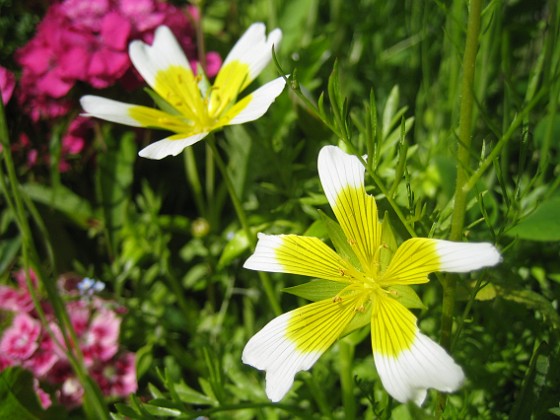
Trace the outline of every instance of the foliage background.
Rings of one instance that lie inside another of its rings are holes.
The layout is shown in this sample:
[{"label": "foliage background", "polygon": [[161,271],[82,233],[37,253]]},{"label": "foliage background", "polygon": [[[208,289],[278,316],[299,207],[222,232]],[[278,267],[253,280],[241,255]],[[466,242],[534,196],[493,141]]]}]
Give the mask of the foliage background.
[{"label": "foliage background", "polygon": [[[292,392],[279,406],[267,402],[263,374],[241,363],[240,354],[248,338],[275,315],[265,296],[258,274],[241,268],[250,251],[209,148],[203,142],[194,146],[191,153],[155,162],[136,158],[140,145],[157,138],[158,133],[140,132],[99,122],[93,145],[96,158],[77,162],[73,171],[60,175],[55,167],[30,170],[17,161],[18,177],[41,261],[52,278],[68,270],[106,282],[108,295],[128,308],[121,339],[137,356],[139,391],[126,402],[106,402],[114,418],[178,417],[245,418],[423,418],[437,413],[434,393],[422,409],[390,401],[377,380],[368,340],[360,333],[347,337],[325,354],[310,371],[299,374]],[[338,144],[346,136],[360,154],[373,153],[376,177],[366,181],[402,239],[409,235],[398,212],[418,235],[445,238],[449,235],[455,186],[457,134],[468,3],[464,1],[386,2],[373,0],[229,1],[214,0],[201,5],[206,46],[225,54],[250,23],[263,20],[269,28],[280,27],[285,34],[277,56],[280,67],[291,76],[292,89],[287,89],[262,119],[250,124],[226,128],[214,136],[255,234],[259,232],[325,235],[317,209],[329,212],[316,173],[316,155],[323,144]],[[449,397],[444,418],[545,418],[560,415],[559,315],[558,308],[560,274],[559,117],[559,11],[557,1],[499,0],[484,2],[474,85],[473,145],[469,171],[472,180],[464,237],[469,240],[495,242],[505,257],[500,267],[460,277],[451,352],[469,378],[462,389]],[[45,5],[39,2],[0,1],[1,64],[15,70],[12,53],[29,39]],[[10,271],[21,263],[22,238],[11,212],[1,198],[0,276],[7,283]],[[442,307],[441,276],[434,276],[431,282],[417,290],[427,308],[417,313],[422,331],[438,340]],[[304,302],[281,291],[305,280],[296,276],[270,275],[274,291],[284,312]],[[11,141],[27,121],[8,105],[6,113]],[[316,103],[324,92],[324,112],[317,115],[303,99]],[[350,397],[340,384],[349,369],[353,382]],[[258,81],[268,81],[280,71],[272,64]],[[2,382],[2,393],[16,389]],[[139,90],[138,101],[148,99]],[[197,186],[193,169],[202,181]],[[56,136],[43,141],[56,144]],[[84,88],[77,95],[93,92]]]}]

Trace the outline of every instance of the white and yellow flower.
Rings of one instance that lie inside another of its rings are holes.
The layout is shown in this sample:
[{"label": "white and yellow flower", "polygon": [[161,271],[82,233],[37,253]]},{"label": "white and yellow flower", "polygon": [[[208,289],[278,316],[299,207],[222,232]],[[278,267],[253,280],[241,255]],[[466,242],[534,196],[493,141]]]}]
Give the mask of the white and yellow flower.
[{"label": "white and yellow flower", "polygon": [[255,252],[243,265],[249,269],[302,275],[327,280],[336,285],[338,291],[329,298],[317,301],[284,314],[274,319],[249,340],[243,351],[243,362],[266,372],[266,393],[272,401],[280,401],[289,390],[298,371],[308,370],[337,339],[361,323],[356,320],[366,317],[366,323],[370,323],[372,348],[377,371],[387,392],[399,402],[412,401],[419,405],[424,401],[428,387],[449,393],[456,390],[465,378],[463,372],[443,348],[418,330],[416,318],[398,299],[398,288],[428,282],[428,274],[435,271],[466,272],[497,264],[502,257],[491,243],[461,243],[425,238],[406,239],[392,255],[386,242],[390,236],[387,226],[379,221],[375,199],[366,193],[364,185],[364,168],[357,157],[349,155],[335,146],[326,146],[320,152],[318,160],[319,175],[325,193],[347,241],[345,252],[337,253],[317,238],[292,235],[272,235],[260,234]]},{"label": "white and yellow flower", "polygon": [[275,29],[267,37],[264,23],[255,23],[249,27],[227,56],[212,86],[208,86],[200,76],[195,76],[183,51],[168,27],[160,26],[156,31],[153,45],[148,45],[141,41],[133,41],[128,48],[132,63],[149,85],[165,102],[167,106],[158,109],[121,102],[90,95],[81,98],[81,104],[87,115],[131,126],[162,129],[177,133],[151,144],[140,151],[139,156],[156,159],[178,154],[185,148],[201,140],[212,131],[227,125],[240,124],[258,119],[265,113],[286,85],[282,76],[267,83],[253,92],[240,98],[240,94],[261,72],[271,60],[273,46],[277,47],[281,39],[281,30]]}]

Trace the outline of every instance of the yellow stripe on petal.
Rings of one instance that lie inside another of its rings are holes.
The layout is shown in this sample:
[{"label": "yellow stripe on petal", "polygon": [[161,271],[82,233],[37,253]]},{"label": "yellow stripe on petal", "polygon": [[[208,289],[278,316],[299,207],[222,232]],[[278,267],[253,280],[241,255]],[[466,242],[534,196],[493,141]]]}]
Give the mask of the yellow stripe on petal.
[{"label": "yellow stripe on petal", "polygon": [[279,316],[271,321],[249,340],[243,351],[242,358],[243,362],[266,372],[266,394],[274,402],[281,400],[293,384],[295,374],[300,371],[310,369],[322,354],[335,342],[354,315],[354,302],[350,299],[338,302],[327,299],[297,309]]},{"label": "yellow stripe on petal", "polygon": [[361,276],[352,266],[318,238],[293,235],[267,235],[261,233],[254,254],[245,262],[244,267],[255,270],[274,272],[280,272],[301,275],[335,281],[349,282],[353,279]]},{"label": "yellow stripe on petal", "polygon": [[380,241],[381,235],[381,224],[378,219],[378,213],[375,199],[366,193],[364,185],[364,167],[357,157],[347,154],[337,147],[327,146],[322,148],[319,154],[318,165],[319,174],[323,188],[338,221],[361,264],[364,272],[374,278],[377,274],[379,261],[378,254],[381,245]]},{"label": "yellow stripe on petal", "polygon": [[371,336],[373,352],[385,356],[396,357],[404,351],[412,347],[416,333],[418,329],[416,325],[416,318],[412,313],[396,300],[381,293],[377,293],[373,298],[373,305],[371,323]]},{"label": "yellow stripe on petal", "polygon": [[211,93],[209,102],[208,111],[211,119],[218,119],[237,98],[240,92],[244,89],[249,78],[249,66],[239,61],[233,61],[224,65],[220,70],[211,89]]},{"label": "yellow stripe on petal", "polygon": [[428,274],[434,272],[441,270],[441,263],[436,244],[436,240],[425,238],[413,238],[404,242],[399,246],[392,259],[386,271],[382,273],[378,281],[383,286],[395,284],[400,284],[404,285],[411,284],[418,284],[428,282]]},{"label": "yellow stripe on petal", "polygon": [[341,300],[327,299],[310,304],[297,309],[291,312],[292,316],[288,322],[286,330],[286,337],[295,344],[297,350],[304,352],[323,352],[327,350],[341,334],[352,319],[356,313],[356,306],[359,301],[359,295],[351,296]]},{"label": "yellow stripe on petal", "polygon": [[158,71],[155,78],[154,90],[165,100],[182,114],[199,126],[205,128],[209,127],[212,123],[207,114],[207,109],[198,87],[197,81],[191,70],[178,66],[171,66],[166,69]]},{"label": "yellow stripe on petal", "polygon": [[183,117],[179,115],[175,115],[169,114],[160,110],[143,106],[131,106],[128,110],[128,114],[135,120],[139,122],[142,127],[163,129],[182,134],[182,138],[196,134],[194,125]]}]

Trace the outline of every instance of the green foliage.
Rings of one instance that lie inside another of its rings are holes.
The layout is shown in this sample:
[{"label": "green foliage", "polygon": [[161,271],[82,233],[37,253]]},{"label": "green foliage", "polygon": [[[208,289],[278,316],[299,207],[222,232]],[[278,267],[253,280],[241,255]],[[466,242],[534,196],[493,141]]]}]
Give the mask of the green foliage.
[{"label": "green foliage", "polygon": [[[322,356],[311,371],[298,374],[291,392],[277,405],[265,398],[263,373],[242,364],[240,355],[247,340],[277,314],[272,299],[284,312],[311,301],[333,297],[343,287],[338,283],[277,274],[263,275],[242,268],[258,233],[314,235],[328,242],[344,258],[359,267],[359,262],[331,214],[316,172],[317,152],[325,144],[335,144],[364,159],[367,191],[376,197],[386,236],[380,258],[385,266],[399,243],[413,236],[449,238],[454,215],[462,70],[468,2],[296,1],[288,2],[219,0],[206,3],[202,13],[207,46],[225,54],[250,22],[263,21],[284,31],[283,44],[275,50],[275,62],[254,82],[255,86],[280,74],[287,77],[288,87],[261,119],[249,124],[229,127],[173,158],[155,162],[137,158],[137,148],[162,134],[96,123],[96,137],[91,146],[95,158],[70,173],[58,174],[54,161],[47,170],[29,170],[21,156],[16,165],[23,210],[15,206],[3,153],[0,222],[0,279],[30,259],[23,254],[33,242],[39,263],[50,277],[69,270],[105,281],[107,294],[128,309],[121,329],[122,341],[135,352],[139,391],[125,401],[104,401],[114,419],[197,418],[277,419],[282,418],[434,418],[518,419],[560,416],[560,352],[558,304],[560,297],[560,179],[558,101],[560,97],[560,13],[557,1],[485,1],[475,71],[472,145],[466,166],[464,240],[494,242],[503,254],[501,266],[458,277],[451,352],[468,377],[462,389],[448,397],[444,413],[438,413],[438,396],[431,392],[423,408],[399,404],[385,394],[374,367],[367,328],[369,314],[360,315],[345,331],[345,337]],[[442,275],[432,275],[431,282],[418,288],[394,287],[391,293],[418,316],[420,330],[437,340],[441,337]],[[0,418],[45,418],[32,394],[29,374],[11,368],[1,373]],[[29,38],[38,16],[14,1],[0,0],[0,35],[4,59]],[[43,140],[60,149],[60,134]],[[10,136],[17,131],[18,118],[8,120]],[[20,232],[21,219],[30,223],[29,236]],[[231,185],[229,189],[217,158],[222,159]],[[161,100],[149,90],[153,102]]]}]

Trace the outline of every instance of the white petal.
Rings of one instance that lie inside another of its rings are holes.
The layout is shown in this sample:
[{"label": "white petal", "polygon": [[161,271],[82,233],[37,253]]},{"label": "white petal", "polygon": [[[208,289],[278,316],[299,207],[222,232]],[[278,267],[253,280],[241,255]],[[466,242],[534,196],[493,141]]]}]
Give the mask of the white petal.
[{"label": "white petal", "polygon": [[143,149],[139,152],[139,156],[141,157],[158,160],[170,155],[175,156],[182,152],[185,148],[190,146],[199,141],[209,134],[205,132],[182,139],[174,139],[168,138],[154,142]]},{"label": "white petal", "polygon": [[249,65],[250,71],[250,81],[257,77],[270,61],[272,57],[272,45],[277,49],[281,40],[282,34],[280,30],[276,29],[271,32],[267,39],[265,33],[266,29],[264,23],[255,23],[250,26],[234,46],[224,61],[223,65],[236,60]]},{"label": "white petal", "polygon": [[318,351],[308,352],[299,352],[293,343],[286,339],[286,328],[292,313],[288,312],[274,319],[249,340],[243,351],[242,358],[243,363],[250,365],[260,370],[266,370],[266,394],[271,401],[278,402],[285,396],[293,384],[295,374],[300,371],[310,369],[323,352]]},{"label": "white petal", "polygon": [[479,269],[484,267],[493,266],[502,261],[502,257],[496,248],[491,243],[466,243],[441,240],[436,240],[436,246],[440,259],[441,268],[440,271],[449,272],[456,272],[461,273]]},{"label": "white petal", "polygon": [[445,392],[453,392],[460,387],[464,379],[464,374],[460,366],[458,366],[442,347],[426,336],[417,331],[414,343],[411,348],[400,353],[397,357],[384,355],[374,352],[374,357],[377,370],[384,387],[391,396],[402,403],[412,401],[419,405],[423,403],[428,388],[433,388]]},{"label": "white petal", "polygon": [[285,84],[285,80],[281,77],[280,77],[265,84],[250,94],[250,101],[242,110],[229,121],[228,125],[240,124],[258,119],[265,113],[276,98],[283,91]]},{"label": "white petal", "polygon": [[85,112],[84,116],[91,116],[109,121],[136,127],[142,127],[143,124],[131,117],[129,111],[132,107],[137,107],[137,105],[130,104],[96,96],[91,95],[87,95],[80,98],[80,103]]},{"label": "white petal", "polygon": [[320,150],[318,158],[318,169],[320,180],[330,205],[334,208],[340,191],[350,186],[359,189],[364,188],[364,178],[365,168],[356,156],[350,155],[346,153],[336,146],[325,146]]},{"label": "white petal", "polygon": [[283,238],[279,235],[269,235],[262,233],[258,233],[258,241],[254,252],[245,262],[243,266],[245,268],[259,271],[278,272],[284,272],[283,265],[278,260],[276,256],[276,249],[283,244]]},{"label": "white petal", "polygon": [[155,89],[155,76],[159,71],[166,70],[172,66],[180,66],[188,71],[192,71],[189,63],[180,45],[169,28],[165,26],[159,26],[156,30],[152,46],[146,44],[138,39],[130,43],[129,50],[130,58],[134,66],[151,87]]}]

